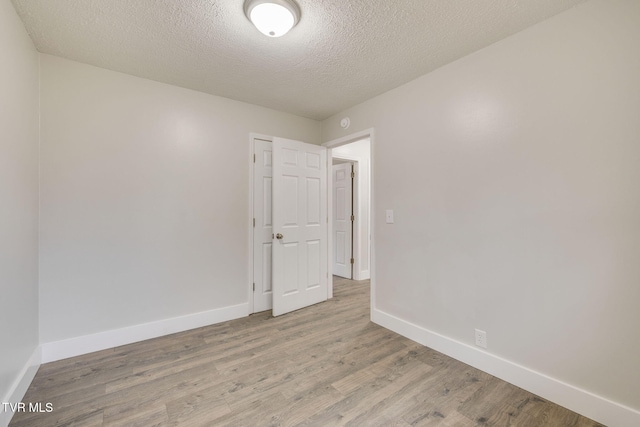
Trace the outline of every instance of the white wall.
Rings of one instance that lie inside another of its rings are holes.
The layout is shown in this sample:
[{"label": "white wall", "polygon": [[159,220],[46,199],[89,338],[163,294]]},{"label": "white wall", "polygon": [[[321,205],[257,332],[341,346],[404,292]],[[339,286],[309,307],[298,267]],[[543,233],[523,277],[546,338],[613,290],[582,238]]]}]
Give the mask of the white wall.
[{"label": "white wall", "polygon": [[[0,237],[0,396],[1,402],[12,401],[19,393],[20,383],[31,366],[38,347],[38,155],[38,57],[34,47],[9,1],[1,1],[0,6]],[[0,425],[8,423],[8,414],[3,414],[0,407]]]},{"label": "white wall", "polygon": [[370,278],[370,183],[370,142],[368,138],[367,139],[358,141],[332,149],[332,156],[346,156],[346,158],[358,160],[358,212],[356,212],[356,221],[358,244],[357,246],[356,261],[354,275],[354,280],[364,280]]},{"label": "white wall", "polygon": [[[126,75],[46,55],[41,55],[42,78],[41,97],[42,132],[41,153],[41,252],[40,271],[41,335],[45,360],[71,355],[75,350],[61,347],[78,345],[77,352],[94,349],[91,336],[107,345],[130,334],[133,340],[145,337],[127,327],[202,313],[211,313],[233,307],[232,315],[248,314],[249,194],[250,131],[318,143],[320,139],[320,123],[276,111]],[[152,335],[169,332],[156,322]],[[84,342],[73,338],[90,336]],[[116,329],[117,333],[99,335]]]},{"label": "white wall", "polygon": [[[640,411],[640,309],[640,118],[640,2],[633,0],[593,0],[324,121],[323,140],[328,141],[368,128],[375,128],[374,157],[377,309],[410,328],[419,327],[474,352],[474,327],[488,331],[488,353]],[[395,209],[395,225],[384,225],[384,209]],[[346,132],[340,129],[339,119],[349,115],[352,127]],[[611,425],[632,425],[610,418]]]}]

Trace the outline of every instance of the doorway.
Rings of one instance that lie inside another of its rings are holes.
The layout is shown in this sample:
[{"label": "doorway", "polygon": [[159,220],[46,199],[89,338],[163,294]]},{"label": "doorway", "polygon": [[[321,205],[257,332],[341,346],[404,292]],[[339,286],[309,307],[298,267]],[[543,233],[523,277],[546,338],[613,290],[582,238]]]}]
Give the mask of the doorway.
[{"label": "doorway", "polygon": [[[374,143],[373,128],[324,143],[320,146],[327,148],[327,170],[331,167],[332,154],[354,162],[357,183],[354,187],[354,192],[359,194],[354,204],[355,225],[353,235],[354,270],[352,275],[354,280],[365,280],[370,278],[371,294],[371,307],[375,309],[375,271],[373,262],[375,254],[373,223],[375,217],[372,208],[374,201],[373,183]],[[268,212],[272,212],[273,207],[264,199],[256,204],[254,189],[260,187],[267,189],[269,180],[269,161],[273,155],[267,143],[261,157],[267,160],[265,164],[267,173],[261,176],[254,174],[254,163],[257,159],[254,149],[255,141],[260,140],[268,143],[273,141],[273,137],[252,133],[250,136],[251,158],[249,163],[251,180],[249,196],[250,219],[249,230],[249,241],[250,255],[248,261],[248,280],[249,314],[271,309],[273,286],[272,273],[267,266],[272,265],[274,237],[273,228],[264,231],[265,238],[260,246],[264,249],[260,254],[264,268],[256,272],[254,262],[258,257],[254,255],[256,243],[254,239],[254,228],[256,224],[254,213],[259,206],[265,209],[265,224],[269,229],[269,219]],[[326,249],[322,250],[327,280],[326,299],[333,298],[333,228],[328,214],[333,208],[331,193],[332,185],[331,173],[327,173],[328,182],[323,192],[327,196],[327,240]],[[352,152],[359,145],[367,145],[368,157]],[[254,279],[263,278],[263,288],[259,291]],[[254,295],[261,292],[262,303],[257,303]],[[271,242],[267,237],[271,233]],[[361,197],[364,192],[367,197]]]},{"label": "doorway", "polygon": [[[332,148],[331,153],[332,159],[338,164],[333,167],[339,169],[341,164],[353,164],[352,174],[346,178],[353,176],[351,198],[351,204],[352,212],[350,217],[353,231],[351,240],[347,234],[341,237],[340,232],[345,226],[338,221],[333,221],[332,237],[334,241],[332,242],[334,265],[334,275],[355,280],[365,280],[371,277],[370,267],[371,261],[371,149],[370,138],[368,137]],[[351,277],[344,273],[344,269],[340,268],[339,262],[343,251],[350,251],[352,256],[346,258],[351,264]],[[334,188],[339,187],[335,180],[340,178],[337,173],[333,173],[331,184]],[[344,207],[333,205],[332,210],[337,216]],[[343,203],[349,205],[349,200],[341,201],[339,197],[333,197],[333,203]],[[343,192],[348,196],[348,188]]]},{"label": "doorway", "polygon": [[[359,206],[356,212],[356,224],[359,216],[361,219],[360,226],[354,227],[354,280],[361,280],[370,279],[370,300],[371,312],[373,314],[376,306],[375,265],[375,230],[373,226],[375,222],[375,213],[373,209],[375,201],[375,186],[374,174],[375,154],[374,129],[370,128],[359,132],[323,143],[322,145],[328,148],[330,157],[336,156],[357,162],[356,180],[359,176],[359,182],[353,191],[366,190],[368,197],[355,197]],[[333,261],[333,228],[330,221],[329,226],[329,259]],[[367,156],[363,156],[354,150],[358,146],[366,149]],[[329,286],[329,298],[333,297],[333,286]],[[332,188],[332,180],[330,175],[328,186]],[[333,274],[333,266],[330,262],[330,274]],[[332,204],[332,197],[329,197],[329,203]],[[330,205],[329,212],[334,208]]]},{"label": "doorway", "polygon": [[333,156],[331,173],[333,182],[332,187],[332,198],[333,208],[331,214],[331,218],[333,229],[333,275],[347,279],[353,279],[354,261],[354,248],[353,244],[355,220],[354,204],[355,200],[354,190],[356,177],[355,170],[355,162]]}]

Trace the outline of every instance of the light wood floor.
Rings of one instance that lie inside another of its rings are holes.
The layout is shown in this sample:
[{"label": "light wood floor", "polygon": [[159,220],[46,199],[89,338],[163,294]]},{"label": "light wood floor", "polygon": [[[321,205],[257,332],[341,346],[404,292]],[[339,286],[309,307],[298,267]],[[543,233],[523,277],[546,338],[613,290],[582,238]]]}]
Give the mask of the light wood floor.
[{"label": "light wood floor", "polygon": [[598,424],[516,387],[371,323],[369,319],[369,283],[335,279],[335,299],[275,319],[267,312],[241,319],[43,365],[38,372],[23,401],[53,403],[52,413],[17,413],[9,426],[235,426],[384,426],[594,426]]}]

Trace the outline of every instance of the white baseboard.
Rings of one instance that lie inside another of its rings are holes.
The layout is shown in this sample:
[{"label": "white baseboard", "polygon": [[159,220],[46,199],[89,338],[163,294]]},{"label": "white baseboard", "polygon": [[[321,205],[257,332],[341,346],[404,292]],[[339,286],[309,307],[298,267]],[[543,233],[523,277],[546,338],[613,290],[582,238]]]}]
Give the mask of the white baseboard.
[{"label": "white baseboard", "polygon": [[640,411],[625,406],[579,388],[499,357],[477,348],[428,330],[379,310],[372,310],[371,321],[417,342],[497,377],[605,425],[620,427],[633,427],[640,426]]},{"label": "white baseboard", "polygon": [[370,270],[362,270],[360,271],[356,271],[354,275],[354,280],[360,281],[361,280],[366,280],[370,279]]},{"label": "white baseboard", "polygon": [[[16,403],[21,402],[26,392],[34,378],[41,363],[41,349],[39,345],[34,351],[29,359],[20,372],[16,380],[12,385],[7,394],[2,401],[2,403]],[[7,427],[13,416],[13,412],[6,412],[4,409],[4,405],[0,405],[0,427]]]},{"label": "white baseboard", "polygon": [[46,363],[111,348],[158,337],[214,324],[247,316],[249,312],[248,302],[238,305],[147,323],[58,341],[42,344],[42,363]]}]

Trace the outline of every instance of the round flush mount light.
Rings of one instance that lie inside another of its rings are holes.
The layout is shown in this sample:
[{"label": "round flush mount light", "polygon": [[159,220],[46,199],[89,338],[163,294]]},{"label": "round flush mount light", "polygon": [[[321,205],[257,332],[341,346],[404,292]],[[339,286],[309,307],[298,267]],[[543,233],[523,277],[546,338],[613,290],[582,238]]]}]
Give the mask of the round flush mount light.
[{"label": "round flush mount light", "polygon": [[285,34],[298,23],[300,16],[300,10],[297,4],[292,0],[246,0],[244,4],[244,10],[247,17],[256,27],[262,33],[270,37],[279,37]]}]

